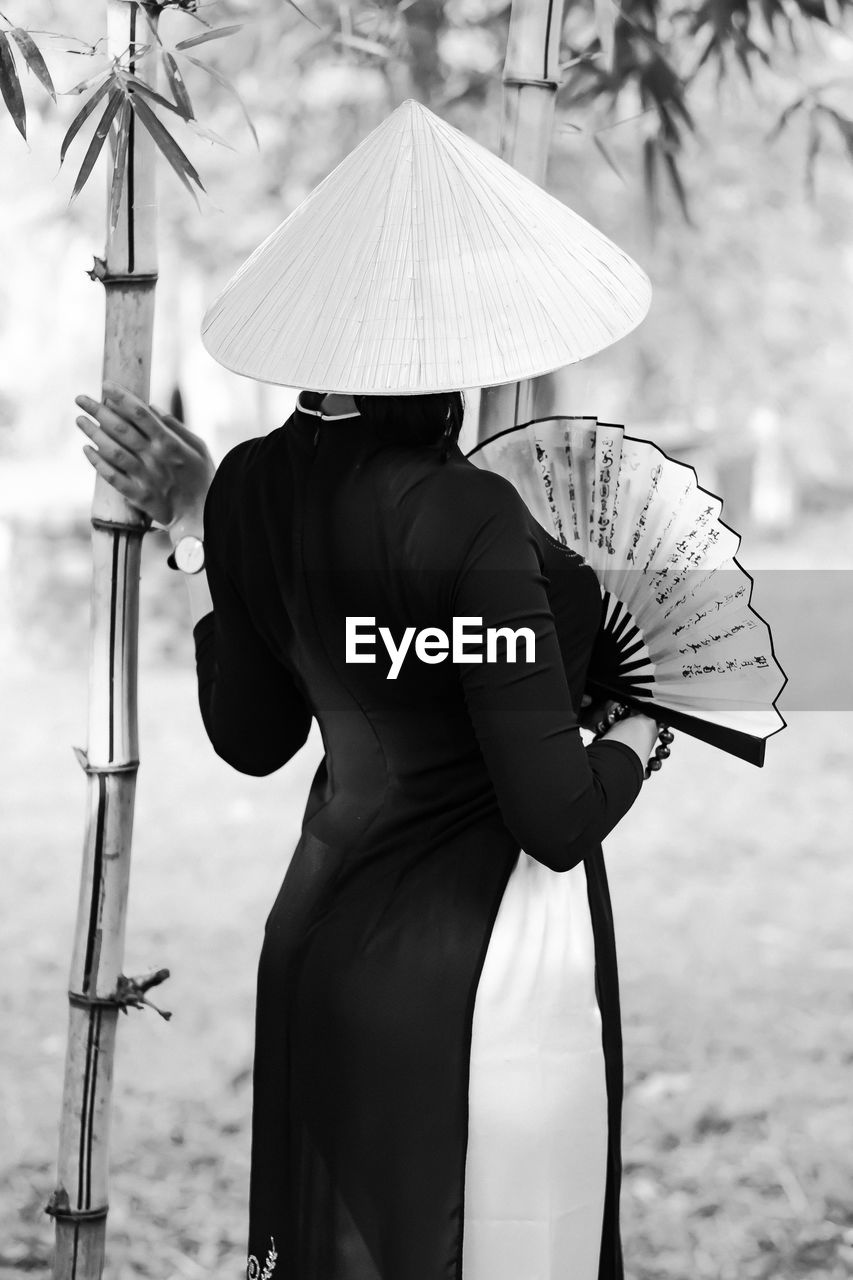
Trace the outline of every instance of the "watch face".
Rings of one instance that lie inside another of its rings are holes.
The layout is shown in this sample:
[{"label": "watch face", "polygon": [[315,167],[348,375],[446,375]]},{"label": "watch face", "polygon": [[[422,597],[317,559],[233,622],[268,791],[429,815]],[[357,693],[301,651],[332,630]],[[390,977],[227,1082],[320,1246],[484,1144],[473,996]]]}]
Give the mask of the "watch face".
[{"label": "watch face", "polygon": [[186,535],[179,539],[174,548],[174,558],[178,568],[186,573],[197,573],[204,567],[204,545],[201,539],[193,535]]}]

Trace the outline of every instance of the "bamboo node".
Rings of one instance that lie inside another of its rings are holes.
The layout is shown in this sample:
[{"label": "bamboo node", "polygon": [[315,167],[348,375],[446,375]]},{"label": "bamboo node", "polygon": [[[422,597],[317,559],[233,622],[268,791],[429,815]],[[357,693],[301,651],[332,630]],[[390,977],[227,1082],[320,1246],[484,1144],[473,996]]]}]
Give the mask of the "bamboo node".
[{"label": "bamboo node", "polygon": [[504,77],[502,83],[511,86],[532,86],[551,89],[555,91],[560,88],[560,82],[552,79],[544,79],[528,77],[513,77]]},{"label": "bamboo node", "polygon": [[110,273],[106,259],[94,256],[93,267],[86,272],[92,281],[99,281],[106,287],[112,285],[155,285],[158,279],[158,272],[120,273]]},{"label": "bamboo node", "polygon": [[100,774],[129,773],[138,770],[140,761],[136,758],[121,762],[102,764],[92,764],[84,748],[77,746],[71,746],[76,758],[81,767],[87,775]]},{"label": "bamboo node", "polygon": [[107,996],[97,996],[71,990],[68,993],[69,1002],[73,1005],[84,1008],[116,1008],[127,1014],[128,1007],[141,1008],[146,1005],[152,1008],[167,1021],[171,1019],[172,1013],[160,1008],[147,998],[145,993],[152,987],[159,985],[170,976],[170,969],[162,968],[137,977],[130,977],[120,974],[117,980],[115,992]]},{"label": "bamboo node", "polygon": [[111,520],[96,516],[91,516],[91,523],[95,528],[126,533],[128,536],[133,535],[142,536],[150,527],[150,517],[146,517],[144,524],[132,524],[120,521]]},{"label": "bamboo node", "polygon": [[103,1205],[88,1209],[72,1209],[68,1193],[64,1187],[59,1187],[53,1191],[44,1211],[56,1220],[77,1222],[94,1221],[107,1218],[108,1213],[108,1205]]}]

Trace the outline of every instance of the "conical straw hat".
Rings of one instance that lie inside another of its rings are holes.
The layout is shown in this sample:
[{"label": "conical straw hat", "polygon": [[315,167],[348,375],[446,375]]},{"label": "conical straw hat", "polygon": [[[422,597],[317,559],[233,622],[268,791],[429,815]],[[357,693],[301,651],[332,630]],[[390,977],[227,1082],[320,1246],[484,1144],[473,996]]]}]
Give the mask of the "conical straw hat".
[{"label": "conical straw hat", "polygon": [[414,394],[502,384],[541,374],[591,355],[633,330],[648,310],[652,290],[644,272],[612,242],[542,188],[416,102],[405,101],[346,158],[248,258],[204,316],[201,335],[209,352],[230,370],[262,381],[316,390],[356,394]]}]

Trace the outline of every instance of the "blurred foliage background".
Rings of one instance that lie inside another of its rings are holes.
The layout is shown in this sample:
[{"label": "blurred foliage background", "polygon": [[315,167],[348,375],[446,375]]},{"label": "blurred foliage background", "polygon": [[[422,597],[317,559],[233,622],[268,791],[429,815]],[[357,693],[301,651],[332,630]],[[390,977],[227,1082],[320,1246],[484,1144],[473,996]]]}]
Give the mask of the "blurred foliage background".
[{"label": "blurred foliage background", "polygon": [[[649,4],[623,5],[610,66],[603,65],[592,3],[567,4],[564,87],[560,89],[549,188],[639,258],[655,282],[651,318],[626,342],[567,376],[570,400],[583,396],[583,409],[638,424],[713,432],[722,452],[739,451],[751,433],[777,431],[788,449],[806,434],[811,447],[799,450],[796,484],[805,497],[840,485],[851,460],[845,377],[852,325],[847,290],[853,271],[849,226],[853,46],[845,26],[801,16],[823,12],[822,4]],[[355,144],[406,96],[416,96],[494,150],[499,145],[501,68],[510,6],[493,0],[336,5],[316,0],[305,17],[283,0],[221,0],[190,13],[166,11],[160,23],[169,42],[199,31],[199,16],[219,26],[243,23],[241,31],[192,51],[239,92],[258,133],[257,151],[238,102],[216,78],[191,65],[186,76],[197,118],[235,146],[235,152],[201,140],[172,116],[166,120],[196,165],[210,194],[197,211],[165,165],[161,180],[163,227],[155,390],[162,396],[179,383],[193,428],[226,440],[267,428],[289,405],[288,394],[240,384],[206,358],[197,337],[200,313],[244,257]],[[8,263],[0,288],[1,339],[8,354],[0,373],[0,450],[13,456],[76,444],[68,424],[68,400],[83,376],[92,386],[101,300],[83,273],[103,237],[103,187],[94,179],[70,211],[65,204],[83,151],[79,141],[57,178],[59,141],[81,100],[29,92],[31,152],[1,117],[0,144],[7,181],[0,206]],[[35,31],[61,90],[102,66],[100,6],[30,0],[8,14]],[[51,376],[33,377],[26,354]],[[771,137],[788,109],[792,114],[781,134]]]},{"label": "blurred foliage background", "polygon": [[[743,533],[746,567],[799,571],[759,579],[755,604],[773,621],[780,658],[789,673],[789,729],[770,744],[763,774],[686,740],[608,846],[626,991],[626,1255],[632,1280],[841,1280],[853,1267],[849,872],[853,703],[847,657],[853,535],[851,393],[853,250],[853,45],[847,4],[817,0],[622,4],[607,58],[592,1],[568,4],[549,188],[643,263],[656,289],[649,319],[617,346],[542,383],[542,408],[618,421],[697,465],[701,481],[725,497],[724,517]],[[67,203],[86,143],[79,139],[58,173],[60,143],[81,99],[47,97],[20,67],[29,120],[27,145],[0,109],[0,699],[8,732],[0,740],[0,864],[11,905],[11,943],[0,993],[5,1021],[0,1111],[8,1132],[0,1172],[0,1274],[47,1273],[51,1228],[41,1213],[51,1182],[64,1039],[64,992],[84,787],[69,744],[83,741],[90,567],[88,514],[94,476],[82,453],[73,395],[99,389],[104,299],[85,273],[104,246],[104,160],[74,205]],[[170,962],[176,974],[159,999],[176,1013],[168,1027],[146,1013],[123,1023],[119,1052],[110,1280],[238,1275],[242,1265],[254,967],[263,924],[292,848],[319,739],[274,779],[243,779],[214,756],[199,724],[184,586],[165,568],[162,535],[149,533],[143,547],[140,699],[142,723],[128,973]],[[499,148],[501,78],[509,5],[491,0],[351,4],[304,0],[304,16],[285,0],[221,0],[163,14],[163,33],[171,42],[198,30],[198,18],[242,29],[195,51],[216,75],[191,67],[186,81],[199,119],[233,146],[232,151],[169,119],[207,187],[197,210],[171,172],[161,165],[162,230],[152,399],[163,406],[179,388],[189,423],[219,456],[235,441],[281,424],[294,393],[234,378],[208,358],[198,338],[202,312],[244,258],[357,142],[405,97],[414,95],[493,150]],[[61,92],[103,65],[101,6],[69,0],[5,0],[2,17],[34,32]],[[824,673],[820,703],[801,693],[814,666]],[[806,605],[797,592],[820,569],[822,586]]]},{"label": "blurred foliage background", "polygon": [[[853,192],[853,53],[847,4],[766,0],[687,5],[632,0],[617,10],[605,58],[596,4],[568,3],[549,187],[644,264],[656,288],[651,313],[639,330],[608,351],[543,381],[537,412],[592,413],[652,438],[698,467],[703,482],[726,498],[725,518],[747,535],[754,528],[792,534],[807,516],[849,505],[853,435],[849,423],[849,354],[853,340],[851,196]],[[161,165],[162,234],[152,398],[163,405],[179,387],[188,424],[207,438],[216,458],[236,440],[278,426],[292,408],[293,392],[233,377],[208,357],[198,337],[201,314],[238,265],[326,173],[406,96],[416,96],[495,151],[500,144],[500,80],[510,6],[497,0],[408,0],[350,5],[316,0],[303,12],[284,0],[173,0],[160,19],[168,45],[211,26],[240,29],[191,50],[199,65],[183,63],[195,115],[233,148],[209,142],[171,113],[159,112],[199,171],[207,191],[197,209],[166,164]],[[32,625],[30,643],[47,661],[59,661],[85,644],[88,516],[92,478],[74,423],[73,395],[98,390],[103,299],[85,272],[104,245],[105,155],[74,205],[67,202],[97,113],[75,141],[58,173],[60,141],[83,99],[62,94],[106,65],[101,9],[67,0],[13,0],[2,13],[33,31],[60,91],[57,106],[21,68],[29,117],[28,146],[0,114],[0,231],[6,251],[0,289],[0,588],[3,601],[0,646],[14,644],[14,627]],[[161,583],[152,602],[159,620],[144,631],[142,644],[168,653],[182,627],[183,601]],[[37,543],[56,537],[58,554],[42,555]],[[20,574],[21,562],[47,569]],[[52,601],[64,624],[53,627]]]}]

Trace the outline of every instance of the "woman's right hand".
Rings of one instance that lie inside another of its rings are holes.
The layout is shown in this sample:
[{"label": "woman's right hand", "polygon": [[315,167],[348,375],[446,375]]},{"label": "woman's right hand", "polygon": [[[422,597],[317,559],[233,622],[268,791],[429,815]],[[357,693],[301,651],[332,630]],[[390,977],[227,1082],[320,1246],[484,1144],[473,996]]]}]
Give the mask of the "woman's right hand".
[{"label": "woman's right hand", "polygon": [[166,527],[183,520],[201,524],[205,498],[216,467],[205,442],[172,415],[160,412],[132,393],[114,383],[104,382],[104,403],[85,396],[78,396],[75,402],[91,416],[76,418],[77,424],[98,449],[84,446],[84,452],[98,473],[133,505]]}]

